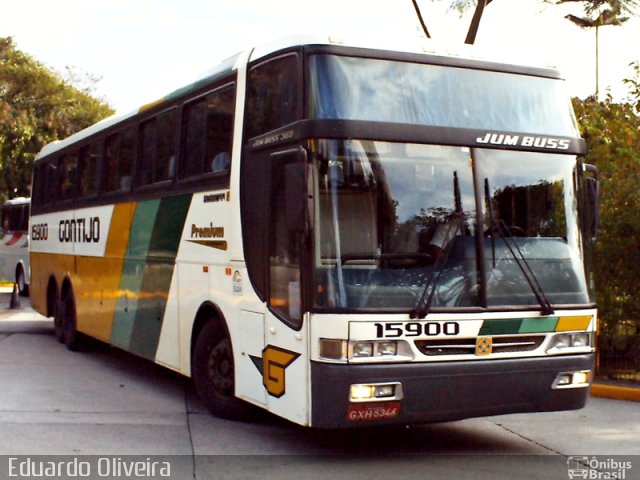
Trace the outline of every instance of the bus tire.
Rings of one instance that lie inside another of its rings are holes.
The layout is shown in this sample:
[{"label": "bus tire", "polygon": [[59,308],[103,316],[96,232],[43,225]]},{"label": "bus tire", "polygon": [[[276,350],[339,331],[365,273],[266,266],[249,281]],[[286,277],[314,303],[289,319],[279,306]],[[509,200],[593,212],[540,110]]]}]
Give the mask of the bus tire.
[{"label": "bus tire", "polygon": [[54,335],[56,339],[59,343],[64,344],[65,342],[63,325],[64,321],[63,314],[64,316],[64,307],[60,301],[55,309],[54,320]]},{"label": "bus tire", "polygon": [[18,287],[19,296],[26,297],[29,295],[29,287],[26,282],[26,278],[23,266],[19,264],[16,271],[16,283]]},{"label": "bus tire", "polygon": [[74,294],[72,290],[69,290],[64,296],[57,310],[61,312],[61,323],[64,342],[68,350],[73,351],[77,351],[81,348],[82,340],[82,335],[77,330],[77,321]]},{"label": "bus tire", "polygon": [[231,342],[225,330],[216,323],[209,321],[204,326],[198,335],[194,346],[192,362],[192,377],[197,392],[204,405],[217,417],[236,420],[246,419],[251,415],[252,409],[250,405],[235,396],[234,362]]},{"label": "bus tire", "polygon": [[47,317],[53,317],[54,329],[54,334],[57,341],[64,344],[63,320],[63,316],[60,312],[61,303],[58,298],[57,287],[54,281],[50,279],[47,290]]}]

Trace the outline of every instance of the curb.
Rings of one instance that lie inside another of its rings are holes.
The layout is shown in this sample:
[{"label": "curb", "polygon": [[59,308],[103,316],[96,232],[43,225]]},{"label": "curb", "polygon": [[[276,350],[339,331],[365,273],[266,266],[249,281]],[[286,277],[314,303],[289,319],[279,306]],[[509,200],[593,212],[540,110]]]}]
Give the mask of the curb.
[{"label": "curb", "polygon": [[625,387],[619,386],[599,384],[593,384],[591,387],[591,396],[594,397],[607,398],[611,399],[633,401],[640,402],[640,388]]}]

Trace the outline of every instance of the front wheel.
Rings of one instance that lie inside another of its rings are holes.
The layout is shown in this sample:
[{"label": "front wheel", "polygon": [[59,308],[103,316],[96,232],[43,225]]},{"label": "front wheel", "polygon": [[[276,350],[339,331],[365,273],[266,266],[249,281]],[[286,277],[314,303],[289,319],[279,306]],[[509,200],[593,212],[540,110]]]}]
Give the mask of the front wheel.
[{"label": "front wheel", "polygon": [[231,342],[224,328],[211,321],[203,327],[198,336],[195,343],[192,361],[192,376],[197,393],[207,408],[218,417],[237,420],[246,419],[252,413],[252,407],[235,396],[234,362]]}]

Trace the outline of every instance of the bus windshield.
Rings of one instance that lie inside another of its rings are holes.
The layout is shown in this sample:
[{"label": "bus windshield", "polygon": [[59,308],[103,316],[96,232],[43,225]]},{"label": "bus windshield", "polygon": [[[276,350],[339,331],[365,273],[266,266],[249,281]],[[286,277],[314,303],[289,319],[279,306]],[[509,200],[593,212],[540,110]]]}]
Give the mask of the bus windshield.
[{"label": "bus windshield", "polygon": [[308,100],[309,118],[375,121],[419,125],[500,131],[510,131],[573,137],[579,137],[577,125],[563,80],[519,74],[386,60],[329,55],[310,55],[309,62],[310,87]]},{"label": "bus windshield", "polygon": [[[582,260],[582,237],[579,227],[574,176],[577,158],[567,155],[362,140],[320,140],[313,142],[312,155],[316,181],[314,272],[315,308],[344,309],[388,308],[398,310],[414,308],[427,288],[432,297],[432,308],[489,307],[512,307],[540,308],[535,293],[522,270],[523,262],[530,268],[541,289],[553,305],[584,305],[592,301]],[[475,179],[471,157],[476,164]]]}]

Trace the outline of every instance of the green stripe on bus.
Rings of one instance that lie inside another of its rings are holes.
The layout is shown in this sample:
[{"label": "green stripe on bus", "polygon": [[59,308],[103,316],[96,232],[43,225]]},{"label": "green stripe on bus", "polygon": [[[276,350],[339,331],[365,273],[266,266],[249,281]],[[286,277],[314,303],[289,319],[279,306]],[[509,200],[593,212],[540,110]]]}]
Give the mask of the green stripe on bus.
[{"label": "green stripe on bus", "polygon": [[518,334],[523,319],[508,319],[506,320],[485,320],[480,330],[479,336],[510,334]]},{"label": "green stripe on bus", "polygon": [[520,334],[543,333],[555,331],[556,326],[558,322],[558,317],[548,317],[544,318],[508,319],[503,320],[499,319],[485,320],[478,335],[482,336]]},{"label": "green stripe on bus", "polygon": [[111,343],[129,351],[137,311],[144,278],[143,272],[147,261],[147,255],[158,210],[160,199],[137,203],[135,210],[126,251],[120,283],[120,295],[117,302],[111,336]]},{"label": "green stripe on bus", "polygon": [[179,247],[182,232],[191,201],[191,195],[163,198],[156,210],[155,220],[148,245],[147,258],[143,271],[143,278],[128,350],[151,359],[155,358],[170,288],[175,268],[175,261]]},{"label": "green stripe on bus", "polygon": [[524,319],[521,327],[519,333],[523,334],[534,333],[541,333],[554,332],[558,321],[558,317],[549,317],[547,318],[534,318]]}]

